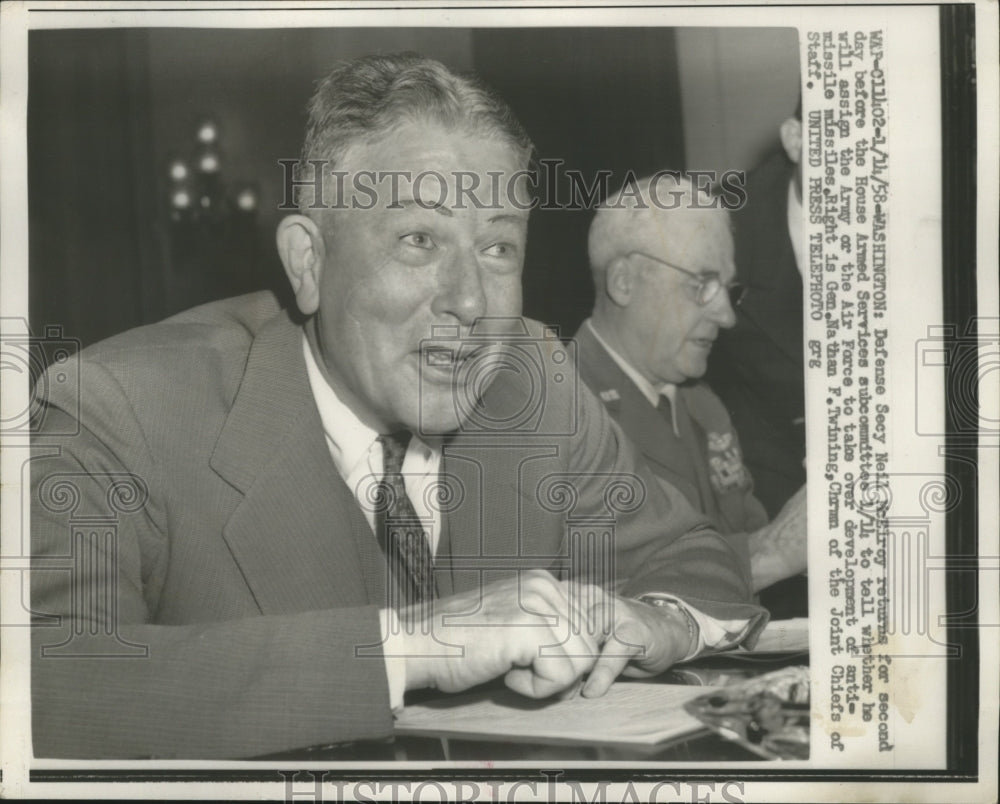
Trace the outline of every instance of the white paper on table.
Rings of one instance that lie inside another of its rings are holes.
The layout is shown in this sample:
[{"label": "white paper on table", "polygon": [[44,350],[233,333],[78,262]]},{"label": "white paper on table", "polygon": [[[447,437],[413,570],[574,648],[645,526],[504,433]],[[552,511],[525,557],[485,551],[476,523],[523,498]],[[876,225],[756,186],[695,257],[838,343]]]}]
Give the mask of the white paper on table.
[{"label": "white paper on table", "polygon": [[535,701],[505,689],[446,697],[431,702],[407,706],[396,719],[395,730],[397,734],[402,734],[470,739],[502,739],[533,742],[562,743],[653,745],[703,729],[704,725],[684,710],[685,703],[715,688],[661,684],[620,682],[612,685],[607,694],[599,698],[585,698],[581,696],[566,700]]}]

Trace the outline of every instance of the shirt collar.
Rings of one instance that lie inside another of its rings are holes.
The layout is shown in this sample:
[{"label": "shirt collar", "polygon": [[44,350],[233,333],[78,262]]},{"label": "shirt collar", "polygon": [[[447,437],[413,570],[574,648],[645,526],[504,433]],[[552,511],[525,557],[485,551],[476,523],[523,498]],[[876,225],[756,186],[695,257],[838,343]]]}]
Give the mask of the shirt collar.
[{"label": "shirt collar", "polygon": [[[353,411],[340,399],[324,377],[303,331],[303,349],[309,382],[336,469],[345,480],[351,480],[362,474],[372,474],[381,478],[383,471],[381,446],[377,444],[378,433],[363,423]],[[429,444],[413,433],[409,443],[403,466],[404,473],[427,475],[436,473],[441,456],[440,444],[434,440]]]},{"label": "shirt collar", "polygon": [[[368,461],[371,450],[379,434],[363,423],[349,407],[343,403],[323,376],[304,332],[302,342],[309,382],[320,416],[324,431],[330,443],[330,452],[339,473],[344,479],[352,476],[362,461]],[[381,476],[381,466],[368,466],[369,471]]]},{"label": "shirt collar", "polygon": [[636,386],[654,408],[658,406],[660,396],[665,396],[670,400],[674,431],[677,432],[676,411],[675,399],[677,385],[670,383],[663,383],[658,386],[650,382],[623,357],[604,340],[592,323],[592,319],[588,318],[584,324],[617,365]]}]

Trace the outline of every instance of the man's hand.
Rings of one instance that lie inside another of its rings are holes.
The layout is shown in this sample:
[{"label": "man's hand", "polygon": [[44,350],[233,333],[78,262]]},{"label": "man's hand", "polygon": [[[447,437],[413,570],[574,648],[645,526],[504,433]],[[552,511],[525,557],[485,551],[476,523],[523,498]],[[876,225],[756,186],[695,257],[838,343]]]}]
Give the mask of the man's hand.
[{"label": "man's hand", "polygon": [[804,485],[786,503],[774,520],[763,528],[749,535],[749,546],[754,592],[759,591],[779,581],[802,572],[807,568],[806,486]]},{"label": "man's hand", "polygon": [[436,600],[423,611],[419,605],[400,612],[406,667],[406,689],[433,687],[446,692],[457,692],[503,675],[508,687],[531,698],[544,698],[569,687],[593,666],[600,652],[601,632],[590,620],[589,611],[597,601],[603,604],[604,594],[596,587],[558,582],[549,572],[537,570],[522,573],[519,577],[491,584],[480,590]]},{"label": "man's hand", "polygon": [[481,590],[436,600],[426,611],[417,606],[400,612],[406,667],[406,690],[430,687],[455,693],[503,675],[508,687],[530,698],[543,698],[567,689],[589,672],[583,693],[587,697],[600,697],[621,673],[639,678],[659,674],[687,656],[693,645],[685,616],[678,611],[611,595],[592,585],[558,581],[545,571],[529,571],[516,578],[492,584]]},{"label": "man's hand", "polygon": [[692,648],[692,637],[684,614],[672,608],[659,607],[635,600],[606,595],[600,606],[591,609],[590,619],[599,625],[603,623],[604,632],[601,654],[581,692],[586,698],[603,696],[618,676],[645,677],[659,674],[686,657]]}]

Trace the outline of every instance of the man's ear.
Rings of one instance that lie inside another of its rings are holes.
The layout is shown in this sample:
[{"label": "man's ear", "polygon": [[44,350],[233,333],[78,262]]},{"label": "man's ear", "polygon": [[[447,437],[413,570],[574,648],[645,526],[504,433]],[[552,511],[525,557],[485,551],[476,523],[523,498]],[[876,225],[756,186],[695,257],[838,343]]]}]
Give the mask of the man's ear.
[{"label": "man's ear", "polygon": [[630,303],[635,285],[635,280],[630,263],[624,256],[614,258],[608,265],[605,274],[605,289],[609,298],[619,307],[626,307]]},{"label": "man's ear", "polygon": [[276,238],[279,255],[294,293],[298,307],[302,313],[308,316],[316,312],[319,306],[319,287],[325,253],[325,247],[321,231],[315,221],[305,215],[295,214],[284,218],[278,225]]},{"label": "man's ear", "polygon": [[784,149],[790,160],[795,164],[799,164],[801,158],[802,142],[802,122],[794,117],[788,117],[781,125],[779,130],[780,134],[780,138]]}]

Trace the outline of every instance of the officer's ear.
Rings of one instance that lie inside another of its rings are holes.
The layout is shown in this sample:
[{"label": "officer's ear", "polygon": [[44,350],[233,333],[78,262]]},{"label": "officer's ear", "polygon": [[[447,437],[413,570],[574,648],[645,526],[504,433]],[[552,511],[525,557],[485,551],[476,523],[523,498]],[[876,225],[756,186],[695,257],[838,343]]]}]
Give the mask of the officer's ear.
[{"label": "officer's ear", "polygon": [[608,264],[605,274],[605,289],[609,298],[619,307],[626,307],[630,303],[635,287],[635,278],[631,263],[625,256],[617,256]]},{"label": "officer's ear", "polygon": [[801,158],[802,142],[802,122],[794,117],[788,117],[781,125],[779,131],[782,145],[789,159],[795,164],[799,164]]},{"label": "officer's ear", "polygon": [[320,279],[324,262],[325,246],[321,232],[316,222],[307,216],[296,214],[285,217],[279,224],[276,233],[278,252],[296,299],[297,306],[304,315],[312,315],[318,310],[320,297],[319,293]]}]

